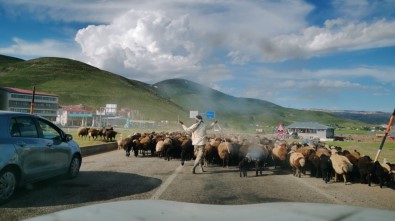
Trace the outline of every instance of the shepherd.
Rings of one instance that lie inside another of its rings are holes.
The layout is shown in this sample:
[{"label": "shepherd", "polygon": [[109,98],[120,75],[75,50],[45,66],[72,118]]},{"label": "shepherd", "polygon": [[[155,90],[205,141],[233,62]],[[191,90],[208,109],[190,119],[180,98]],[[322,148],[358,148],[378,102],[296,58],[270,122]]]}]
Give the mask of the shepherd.
[{"label": "shepherd", "polygon": [[[203,121],[203,119],[201,115],[196,115],[195,118],[195,123],[189,127],[186,127],[182,121],[179,121],[179,122],[185,131],[190,133],[192,134],[191,139],[192,137],[192,145],[194,145],[195,152],[197,152],[195,161],[192,169],[192,173],[195,174],[195,170],[198,165],[200,165],[202,172],[205,172],[203,168],[203,154],[205,145],[207,141],[207,130],[212,129],[217,122],[217,120],[216,120],[209,125],[206,125]],[[184,163],[182,160],[181,162],[182,166]]]}]

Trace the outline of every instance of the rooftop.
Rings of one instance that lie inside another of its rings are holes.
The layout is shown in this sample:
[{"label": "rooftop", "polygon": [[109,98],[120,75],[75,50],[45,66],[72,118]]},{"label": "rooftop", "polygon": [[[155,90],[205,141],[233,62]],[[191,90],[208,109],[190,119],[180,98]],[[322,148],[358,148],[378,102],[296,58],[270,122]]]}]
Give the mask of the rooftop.
[{"label": "rooftop", "polygon": [[295,122],[290,125],[286,127],[288,128],[303,129],[329,129],[333,127],[331,127],[317,123],[318,122]]},{"label": "rooftop", "polygon": [[[0,87],[0,90],[3,90],[11,93],[28,94],[30,95],[34,93],[33,92],[32,90],[28,90],[19,88],[9,87]],[[41,92],[35,91],[35,95],[39,95],[54,96],[58,97],[57,95],[44,92]]]}]

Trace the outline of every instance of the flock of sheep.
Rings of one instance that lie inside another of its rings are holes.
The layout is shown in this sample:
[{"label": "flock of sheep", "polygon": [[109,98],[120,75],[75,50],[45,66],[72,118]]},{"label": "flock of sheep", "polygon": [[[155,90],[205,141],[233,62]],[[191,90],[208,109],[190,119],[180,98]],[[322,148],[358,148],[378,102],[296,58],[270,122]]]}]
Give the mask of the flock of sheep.
[{"label": "flock of sheep", "polygon": [[[219,165],[226,168],[230,165],[237,165],[240,169],[240,177],[247,176],[247,171],[254,169],[256,177],[269,167],[280,168],[286,170],[291,170],[295,176],[299,177],[307,172],[313,177],[322,178],[326,183],[331,181],[336,182],[343,181],[346,185],[355,182],[366,183],[370,185],[374,182],[380,185],[394,186],[395,170],[395,164],[374,162],[369,156],[359,154],[356,150],[352,151],[344,150],[341,147],[329,146],[322,142],[303,144],[294,142],[290,143],[258,136],[244,137],[235,135],[226,137],[227,138],[214,136],[209,138],[204,150],[204,166],[213,165]],[[149,133],[136,133],[118,140],[118,148],[125,150],[126,156],[130,156],[132,152],[135,157],[148,155],[153,156],[167,160],[178,159],[183,163],[188,160],[193,160],[195,156],[194,149],[190,136],[184,132],[153,132]],[[116,131],[113,138],[115,139]]]},{"label": "flock of sheep", "polygon": [[105,127],[99,128],[95,128],[83,127],[79,127],[77,131],[77,135],[80,139],[85,138],[87,137],[89,141],[92,137],[93,140],[95,140],[99,137],[105,140],[106,141],[114,141],[117,134],[116,130],[115,132],[113,128],[114,127],[106,128]]}]

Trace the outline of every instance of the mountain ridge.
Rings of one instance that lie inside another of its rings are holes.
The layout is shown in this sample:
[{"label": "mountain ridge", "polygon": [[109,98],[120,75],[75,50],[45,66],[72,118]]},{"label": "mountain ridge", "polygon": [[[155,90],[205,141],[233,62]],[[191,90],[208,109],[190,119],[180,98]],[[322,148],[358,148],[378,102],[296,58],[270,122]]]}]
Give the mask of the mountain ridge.
[{"label": "mountain ridge", "polygon": [[94,108],[98,108],[108,103],[117,103],[119,108],[128,108],[134,110],[140,110],[142,119],[151,120],[175,120],[181,118],[189,118],[189,110],[197,110],[203,113],[207,111],[216,111],[216,119],[226,122],[226,127],[236,127],[241,130],[258,126],[269,125],[275,126],[280,122],[286,125],[296,121],[315,121],[332,126],[345,126],[360,125],[364,123],[346,119],[332,114],[320,111],[308,111],[282,107],[267,101],[250,98],[241,98],[232,96],[195,82],[180,78],[164,80],[151,85],[136,80],[128,79],[117,74],[102,70],[79,61],[63,58],[44,57],[25,61],[2,56],[0,60],[0,86],[8,86],[31,89],[34,84],[38,90],[58,94],[60,104],[66,105],[81,104]]}]

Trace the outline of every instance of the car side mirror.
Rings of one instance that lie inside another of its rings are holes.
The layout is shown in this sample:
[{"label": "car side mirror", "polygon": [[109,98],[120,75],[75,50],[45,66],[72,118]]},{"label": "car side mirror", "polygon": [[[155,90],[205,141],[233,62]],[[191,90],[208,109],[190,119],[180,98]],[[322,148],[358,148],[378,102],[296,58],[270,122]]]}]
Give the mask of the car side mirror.
[{"label": "car side mirror", "polygon": [[66,134],[65,138],[66,142],[71,141],[73,138],[71,134]]}]

